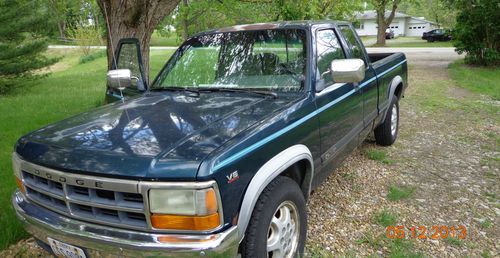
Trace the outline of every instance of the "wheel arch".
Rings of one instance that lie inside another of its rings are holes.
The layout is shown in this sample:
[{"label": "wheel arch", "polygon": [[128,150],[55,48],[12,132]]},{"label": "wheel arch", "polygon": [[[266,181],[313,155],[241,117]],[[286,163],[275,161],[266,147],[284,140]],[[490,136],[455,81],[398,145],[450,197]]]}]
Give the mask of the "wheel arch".
[{"label": "wheel arch", "polygon": [[277,177],[284,174],[297,182],[297,180],[293,178],[292,174],[286,175],[293,166],[303,166],[304,171],[303,172],[302,181],[299,185],[306,199],[308,198],[311,190],[311,185],[314,174],[314,167],[311,153],[307,146],[300,144],[296,144],[284,150],[269,160],[259,169],[250,182],[245,192],[239,213],[237,224],[240,238],[240,242],[242,241],[249,223],[253,210],[260,195],[270,182],[271,182]]},{"label": "wheel arch", "polygon": [[389,89],[388,103],[387,108],[384,113],[384,116],[381,121],[384,121],[389,109],[390,103],[392,103],[394,96],[398,97],[399,100],[403,95],[404,83],[403,79],[399,74],[392,79]]}]

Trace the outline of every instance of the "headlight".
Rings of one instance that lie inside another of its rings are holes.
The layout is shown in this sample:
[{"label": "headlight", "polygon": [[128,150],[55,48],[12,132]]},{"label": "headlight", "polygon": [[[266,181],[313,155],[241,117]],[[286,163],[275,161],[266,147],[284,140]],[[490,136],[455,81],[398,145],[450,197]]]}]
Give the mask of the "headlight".
[{"label": "headlight", "polygon": [[220,225],[219,207],[216,193],[213,188],[208,188],[199,190],[173,189],[151,189],[149,192],[149,202],[150,210],[152,214],[151,221],[154,228],[161,229],[188,230],[208,230],[216,228]]}]

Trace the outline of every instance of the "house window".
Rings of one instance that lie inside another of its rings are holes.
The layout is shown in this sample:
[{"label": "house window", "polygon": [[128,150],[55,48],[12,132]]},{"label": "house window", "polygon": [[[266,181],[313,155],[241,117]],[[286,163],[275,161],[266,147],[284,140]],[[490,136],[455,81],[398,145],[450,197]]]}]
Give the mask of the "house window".
[{"label": "house window", "polygon": [[398,27],[400,26],[395,26],[396,29],[400,28]]}]

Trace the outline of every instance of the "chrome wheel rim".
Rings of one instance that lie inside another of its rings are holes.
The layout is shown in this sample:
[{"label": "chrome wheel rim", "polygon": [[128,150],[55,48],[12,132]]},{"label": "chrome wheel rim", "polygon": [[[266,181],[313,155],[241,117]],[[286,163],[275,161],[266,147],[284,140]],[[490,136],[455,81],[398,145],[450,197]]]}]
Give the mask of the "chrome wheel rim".
[{"label": "chrome wheel rim", "polygon": [[391,120],[391,132],[392,136],[395,136],[397,131],[398,123],[398,113],[396,105],[394,105],[392,109]]},{"label": "chrome wheel rim", "polygon": [[285,201],[279,205],[274,214],[268,227],[267,250],[268,257],[293,257],[293,256],[297,249],[299,240],[299,235],[300,223],[298,217],[298,210],[294,203],[290,201]]}]

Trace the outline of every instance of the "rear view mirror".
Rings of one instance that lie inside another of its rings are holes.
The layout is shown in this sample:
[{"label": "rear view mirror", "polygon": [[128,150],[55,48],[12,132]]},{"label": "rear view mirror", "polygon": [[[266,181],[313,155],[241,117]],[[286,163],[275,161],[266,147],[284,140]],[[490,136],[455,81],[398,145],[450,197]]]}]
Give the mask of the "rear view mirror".
[{"label": "rear view mirror", "polygon": [[331,61],[330,69],[331,73],[334,82],[339,83],[354,83],[359,82],[363,80],[365,76],[365,65],[363,60],[359,59],[339,59]]},{"label": "rear view mirror", "polygon": [[108,71],[107,76],[107,85],[112,88],[115,89],[123,90],[126,88],[131,87],[132,83],[132,80],[138,80],[138,78],[131,75],[131,70],[127,69],[115,69],[117,70],[112,70]]}]

